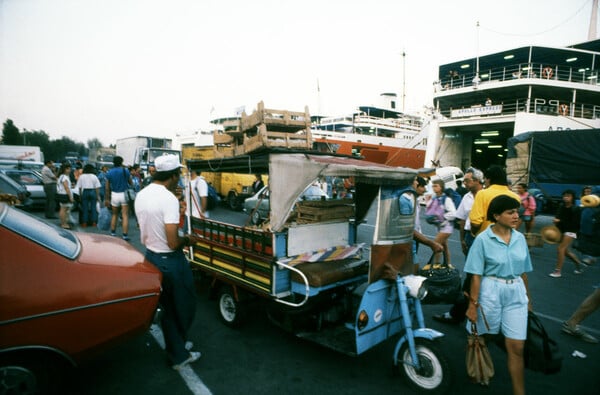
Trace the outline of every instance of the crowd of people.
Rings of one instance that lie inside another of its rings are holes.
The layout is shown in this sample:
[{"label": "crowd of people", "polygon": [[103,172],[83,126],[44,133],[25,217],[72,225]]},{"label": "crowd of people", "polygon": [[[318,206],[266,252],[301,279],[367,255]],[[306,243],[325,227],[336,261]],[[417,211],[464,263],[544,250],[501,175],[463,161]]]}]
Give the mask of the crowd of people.
[{"label": "crowd of people", "polygon": [[[527,273],[532,271],[530,249],[523,233],[531,233],[534,227],[537,201],[528,193],[526,184],[518,184],[511,190],[504,169],[498,166],[492,166],[484,171],[474,168],[467,169],[457,191],[461,196],[459,203],[449,196],[444,180],[434,177],[431,181],[432,193],[425,194],[428,181],[421,177],[415,177],[412,189],[416,196],[425,195],[425,218],[435,217],[431,222],[438,231],[432,240],[423,235],[419,221],[415,224],[413,254],[416,258],[416,246],[421,243],[431,248],[437,264],[443,255],[445,263],[451,264],[447,239],[458,229],[462,251],[465,256],[463,294],[457,299],[448,312],[432,317],[437,321],[450,324],[460,324],[466,320],[466,330],[470,331],[471,323],[476,323],[480,335],[503,333],[514,394],[524,394],[524,345],[527,333],[527,316],[532,307],[532,299],[528,287]],[[167,353],[174,369],[178,369],[198,359],[200,354],[187,339],[187,332],[194,318],[193,280],[181,248],[195,241],[195,235],[181,233],[181,219],[186,210],[195,218],[209,218],[207,207],[208,185],[200,173],[191,170],[187,186],[181,179],[181,165],[177,157],[168,155],[157,160],[148,177],[144,177],[138,166],[124,167],[122,158],[117,156],[111,169],[102,168],[98,173],[92,165],[79,166],[64,162],[57,172],[49,160],[42,171],[48,199],[45,214],[51,219],[54,215],[53,198],[60,203],[59,217],[62,227],[69,228],[70,207],[78,200],[81,208],[80,226],[95,225],[98,207],[102,203],[112,210],[110,233],[115,237],[120,216],[123,240],[129,240],[128,232],[130,212],[137,220],[142,244],[146,247],[146,257],[163,272],[162,321]],[[565,257],[571,258],[575,265],[575,274],[581,274],[586,266],[596,262],[592,254],[579,256],[569,248],[580,234],[585,206],[583,197],[600,191],[586,187],[579,198],[573,190],[564,191],[554,222],[560,233],[555,270],[549,276],[561,278]],[[562,331],[591,343],[597,343],[598,339],[583,330],[579,324],[600,306],[600,287],[597,287],[562,325]],[[334,180],[318,180],[312,187],[324,196],[336,196],[336,186],[348,193],[352,188]],[[257,174],[253,188],[259,191],[264,185],[261,176]],[[130,189],[136,193],[135,203],[127,196]],[[439,213],[434,215],[433,205]],[[592,243],[600,243],[592,237]],[[184,194],[186,187],[191,193]]]},{"label": "crowd of people", "polygon": [[[447,239],[453,231],[452,221],[457,222],[462,250],[466,258],[464,270],[466,274],[463,286],[464,294],[459,297],[447,312],[433,316],[434,320],[450,324],[459,324],[466,320],[466,331],[471,332],[471,323],[476,323],[479,334],[490,335],[501,333],[504,337],[504,345],[507,352],[508,369],[512,382],[514,394],[524,394],[524,345],[527,334],[528,311],[532,310],[532,300],[529,292],[527,273],[532,271],[530,249],[522,230],[527,234],[533,231],[536,212],[536,200],[528,193],[526,184],[515,185],[516,194],[510,187],[505,172],[500,166],[492,166],[484,172],[474,168],[467,169],[464,175],[463,184],[468,192],[464,194],[457,208],[445,194],[443,181],[433,179],[433,192],[426,202],[428,209],[436,204],[443,207],[443,215],[438,222],[428,221],[436,226],[437,232],[435,239],[447,251]],[[575,264],[575,274],[581,274],[586,266],[595,263],[595,257],[591,254],[580,253],[581,257],[570,249],[571,243],[583,234],[584,222],[582,212],[594,210],[586,216],[600,222],[600,207],[583,207],[577,203],[577,197],[574,191],[566,190],[553,222],[557,228],[557,264],[550,276],[560,278],[565,257],[569,257]],[[580,323],[600,306],[600,283],[561,327],[562,331],[591,343],[597,343],[598,339],[582,329]],[[600,248],[600,237],[596,234],[589,234],[586,239]],[[586,187],[582,192],[581,197],[591,194],[593,189]],[[435,199],[441,199],[443,203],[435,203]],[[433,216],[433,209],[425,212]],[[594,192],[600,195],[600,189]]]}]

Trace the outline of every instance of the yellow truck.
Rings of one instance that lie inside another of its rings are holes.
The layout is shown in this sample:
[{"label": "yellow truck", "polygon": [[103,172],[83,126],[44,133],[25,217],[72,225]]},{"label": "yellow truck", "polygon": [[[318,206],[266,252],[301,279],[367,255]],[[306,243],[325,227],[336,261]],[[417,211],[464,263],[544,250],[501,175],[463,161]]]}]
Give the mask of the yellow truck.
[{"label": "yellow truck", "polygon": [[[202,175],[208,183],[210,183],[217,191],[223,200],[231,210],[241,210],[244,200],[254,194],[252,186],[255,179],[255,174],[249,174],[222,172],[203,172]],[[207,146],[203,147],[182,147],[182,156],[185,164],[189,160],[206,160],[215,158],[213,146]],[[263,182],[267,183],[267,177],[263,175]]]}]

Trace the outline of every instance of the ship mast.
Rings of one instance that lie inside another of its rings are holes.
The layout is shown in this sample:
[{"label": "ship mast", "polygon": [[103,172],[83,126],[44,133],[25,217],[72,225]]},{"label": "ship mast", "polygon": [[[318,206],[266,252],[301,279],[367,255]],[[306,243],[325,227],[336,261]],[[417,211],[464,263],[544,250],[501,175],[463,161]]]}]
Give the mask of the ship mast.
[{"label": "ship mast", "polygon": [[404,114],[405,110],[405,106],[406,88],[406,76],[405,57],[406,55],[404,49],[402,54],[403,64],[403,83],[402,102],[402,111]]},{"label": "ship mast", "polygon": [[591,14],[590,24],[588,34],[588,41],[596,40],[597,36],[597,32],[596,30],[597,26],[598,6],[598,0],[594,0],[593,2]]},{"label": "ship mast", "polygon": [[476,69],[475,76],[473,79],[473,89],[477,89],[480,82],[481,81],[479,75],[479,29],[480,25],[478,20],[476,26],[477,27],[476,32]]}]

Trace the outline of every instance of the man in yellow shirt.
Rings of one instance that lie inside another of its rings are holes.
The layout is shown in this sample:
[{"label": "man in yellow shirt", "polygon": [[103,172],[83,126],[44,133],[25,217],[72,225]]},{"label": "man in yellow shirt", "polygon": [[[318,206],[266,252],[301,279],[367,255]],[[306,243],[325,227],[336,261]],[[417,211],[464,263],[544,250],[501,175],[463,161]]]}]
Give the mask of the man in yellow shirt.
[{"label": "man in yellow shirt", "polygon": [[506,174],[502,167],[496,165],[492,165],[484,172],[485,188],[477,193],[469,217],[471,224],[471,231],[473,235],[477,235],[487,228],[491,223],[487,218],[487,213],[490,202],[496,197],[503,194],[510,196],[520,202],[520,197],[509,189]]}]

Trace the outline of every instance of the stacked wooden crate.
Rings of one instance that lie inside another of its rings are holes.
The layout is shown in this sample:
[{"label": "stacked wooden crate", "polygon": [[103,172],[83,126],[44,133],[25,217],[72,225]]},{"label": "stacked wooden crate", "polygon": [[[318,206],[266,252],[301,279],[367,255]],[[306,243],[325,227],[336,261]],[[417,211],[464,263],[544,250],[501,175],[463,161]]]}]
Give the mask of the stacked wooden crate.
[{"label": "stacked wooden crate", "polygon": [[342,219],[347,220],[354,217],[354,205],[352,199],[333,199],[335,200],[311,201],[301,201],[296,204],[296,210],[297,214],[296,221],[298,223],[313,223],[318,222],[339,220]]},{"label": "stacked wooden crate", "polygon": [[226,157],[246,154],[262,147],[278,147],[298,149],[312,149],[312,138],[310,130],[310,116],[307,106],[304,112],[297,112],[286,110],[265,109],[262,100],[254,112],[248,115],[244,112],[239,120],[235,121],[238,125],[228,125],[223,132],[214,132],[214,148],[216,156]]}]

